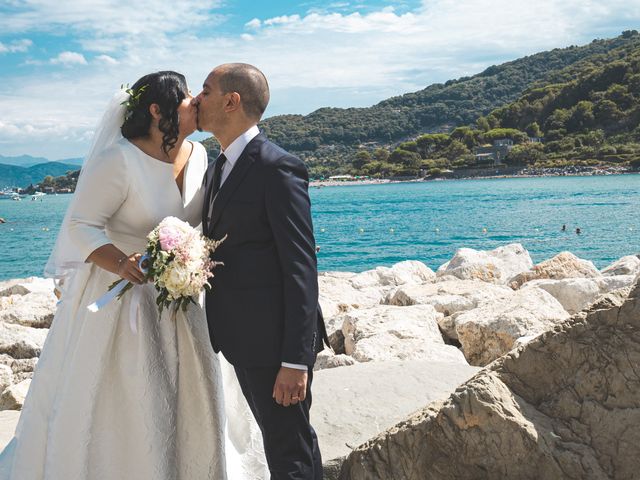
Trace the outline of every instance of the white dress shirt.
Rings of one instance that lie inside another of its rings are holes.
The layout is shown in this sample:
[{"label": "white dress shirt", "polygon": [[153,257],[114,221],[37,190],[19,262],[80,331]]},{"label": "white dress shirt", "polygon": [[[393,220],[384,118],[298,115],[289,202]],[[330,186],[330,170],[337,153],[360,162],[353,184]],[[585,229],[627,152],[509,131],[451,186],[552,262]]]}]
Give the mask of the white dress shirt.
[{"label": "white dress shirt", "polygon": [[[253,126],[238,137],[225,149],[220,152],[225,155],[226,161],[222,167],[220,187],[225,181],[234,167],[237,161],[242,154],[249,142],[255,138],[260,132],[257,126]],[[308,367],[305,365],[282,362],[281,366],[301,370],[307,371]]]},{"label": "white dress shirt", "polygon": [[234,140],[227,148],[220,152],[225,155],[226,161],[222,168],[220,186],[222,186],[232,170],[241,155],[250,141],[254,139],[260,132],[257,126],[253,126]]}]

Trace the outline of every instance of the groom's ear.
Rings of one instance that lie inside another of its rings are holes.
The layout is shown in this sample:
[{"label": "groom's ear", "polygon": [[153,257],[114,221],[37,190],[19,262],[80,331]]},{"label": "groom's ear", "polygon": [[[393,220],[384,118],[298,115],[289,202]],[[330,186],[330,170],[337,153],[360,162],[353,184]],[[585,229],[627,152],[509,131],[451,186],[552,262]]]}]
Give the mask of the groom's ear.
[{"label": "groom's ear", "polygon": [[239,110],[241,107],[241,98],[239,93],[235,92],[229,92],[227,95],[226,102],[224,108],[226,113],[228,113]]}]

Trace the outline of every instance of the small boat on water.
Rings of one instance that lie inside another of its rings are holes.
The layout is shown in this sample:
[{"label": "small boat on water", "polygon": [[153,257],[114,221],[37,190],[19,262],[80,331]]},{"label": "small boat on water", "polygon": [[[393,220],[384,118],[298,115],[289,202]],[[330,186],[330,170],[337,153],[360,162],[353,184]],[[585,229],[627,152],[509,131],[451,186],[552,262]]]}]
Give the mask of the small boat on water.
[{"label": "small boat on water", "polygon": [[46,194],[42,192],[36,192],[32,195],[32,199],[30,200],[34,201],[38,199],[39,197],[41,201],[43,199],[40,197],[44,197]]}]

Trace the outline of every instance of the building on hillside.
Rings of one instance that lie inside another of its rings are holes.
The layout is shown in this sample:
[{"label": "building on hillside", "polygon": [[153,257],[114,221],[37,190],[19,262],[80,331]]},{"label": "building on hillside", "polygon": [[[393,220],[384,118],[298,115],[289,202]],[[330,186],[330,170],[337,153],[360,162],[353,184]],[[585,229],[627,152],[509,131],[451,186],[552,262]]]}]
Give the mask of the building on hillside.
[{"label": "building on hillside", "polygon": [[513,141],[510,139],[495,139],[492,145],[487,145],[474,148],[474,154],[477,166],[495,166],[503,164],[506,157],[509,152],[513,147]]}]

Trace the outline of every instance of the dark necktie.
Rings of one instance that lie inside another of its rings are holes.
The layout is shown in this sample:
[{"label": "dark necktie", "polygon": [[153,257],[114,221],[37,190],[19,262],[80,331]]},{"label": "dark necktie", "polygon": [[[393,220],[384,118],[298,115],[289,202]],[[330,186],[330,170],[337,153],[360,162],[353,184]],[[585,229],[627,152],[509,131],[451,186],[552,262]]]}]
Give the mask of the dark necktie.
[{"label": "dark necktie", "polygon": [[214,199],[220,188],[222,175],[222,171],[223,167],[227,160],[226,156],[222,152],[218,157],[214,169],[213,184],[212,195]]}]

